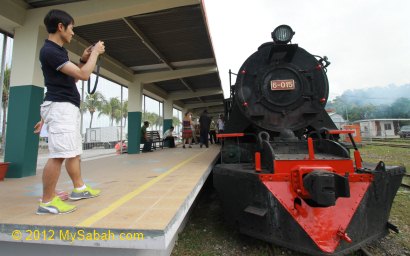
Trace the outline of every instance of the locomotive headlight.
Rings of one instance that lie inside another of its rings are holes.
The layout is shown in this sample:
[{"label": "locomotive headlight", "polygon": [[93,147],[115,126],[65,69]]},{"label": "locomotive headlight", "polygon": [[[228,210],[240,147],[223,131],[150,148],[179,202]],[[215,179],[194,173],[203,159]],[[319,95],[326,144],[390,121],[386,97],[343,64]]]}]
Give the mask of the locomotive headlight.
[{"label": "locomotive headlight", "polygon": [[273,31],[271,35],[275,43],[280,44],[286,44],[290,42],[292,38],[295,33],[290,26],[286,25],[280,25]]}]

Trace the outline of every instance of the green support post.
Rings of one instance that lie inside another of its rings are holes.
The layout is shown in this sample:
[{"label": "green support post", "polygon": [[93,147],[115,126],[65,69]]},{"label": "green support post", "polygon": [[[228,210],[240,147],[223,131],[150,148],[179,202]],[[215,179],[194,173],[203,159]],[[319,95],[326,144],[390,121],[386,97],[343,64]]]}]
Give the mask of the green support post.
[{"label": "green support post", "polygon": [[141,132],[141,125],[142,113],[140,112],[129,112],[128,115],[128,154],[139,154],[140,152]]},{"label": "green support post", "polygon": [[[172,125],[172,119],[164,119],[163,122],[163,130],[164,132],[168,130]],[[165,141],[164,147],[169,147],[169,141]]]},{"label": "green support post", "polygon": [[39,87],[32,85],[24,85],[20,86],[11,86],[10,91],[7,121],[5,155],[5,162],[10,162],[9,168],[6,177],[11,178],[18,178],[36,175],[37,160],[38,152],[39,136],[33,133],[35,124],[40,120],[40,106],[44,97],[44,88]]}]

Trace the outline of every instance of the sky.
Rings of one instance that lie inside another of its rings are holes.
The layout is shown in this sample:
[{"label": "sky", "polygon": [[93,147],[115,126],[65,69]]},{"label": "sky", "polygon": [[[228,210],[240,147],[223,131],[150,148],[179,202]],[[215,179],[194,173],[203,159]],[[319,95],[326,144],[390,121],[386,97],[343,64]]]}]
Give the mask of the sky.
[{"label": "sky", "polygon": [[[410,0],[312,0],[308,1],[296,0],[204,0],[211,38],[224,91],[225,99],[229,94],[229,84],[228,69],[236,73],[242,64],[262,43],[271,41],[271,33],[278,25],[285,24],[290,25],[296,33],[293,38],[292,43],[297,43],[301,47],[313,54],[328,57],[331,64],[328,68],[328,75],[330,87],[330,100],[350,89],[357,89],[386,86],[392,84],[401,85],[410,83],[410,23]],[[104,92],[109,92],[110,97],[120,97],[120,88],[112,83],[100,80],[99,89],[104,87]],[[7,63],[11,62],[12,41],[7,46]],[[94,120],[96,126],[105,126],[109,119]],[[127,89],[122,97],[127,98]],[[0,37],[0,47],[4,41]]]},{"label": "sky", "polygon": [[[5,65],[9,66],[10,68],[12,56],[13,43],[13,41],[11,38],[7,37],[6,36],[7,40],[5,60]],[[0,60],[1,62],[3,52],[4,36],[4,34],[0,34]]]},{"label": "sky", "polygon": [[291,26],[296,33],[291,41],[314,55],[327,56],[331,64],[328,68],[328,76],[330,88],[330,100],[342,94],[345,90],[387,86],[391,84],[400,85],[410,83],[410,0],[312,0],[308,1],[296,0],[204,0],[209,29],[225,96],[228,97],[229,89],[229,82],[228,69],[236,74],[243,63],[261,44],[272,40],[270,34],[277,26],[284,24]]},{"label": "sky", "polygon": [[[311,0],[307,1],[299,0],[204,0],[211,38],[224,91],[225,99],[229,94],[229,82],[228,69],[236,73],[242,64],[262,43],[271,41],[270,33],[279,25],[284,24],[290,25],[296,33],[293,38],[292,43],[297,43],[301,47],[313,54],[328,57],[331,64],[328,68],[328,76],[330,87],[330,99],[342,94],[345,90],[387,86],[391,84],[400,85],[410,83],[410,50],[406,50],[410,47],[410,0]],[[11,53],[12,42],[8,42],[8,52]],[[11,54],[9,54],[7,63],[11,62]],[[1,46],[3,38],[0,38]]]}]

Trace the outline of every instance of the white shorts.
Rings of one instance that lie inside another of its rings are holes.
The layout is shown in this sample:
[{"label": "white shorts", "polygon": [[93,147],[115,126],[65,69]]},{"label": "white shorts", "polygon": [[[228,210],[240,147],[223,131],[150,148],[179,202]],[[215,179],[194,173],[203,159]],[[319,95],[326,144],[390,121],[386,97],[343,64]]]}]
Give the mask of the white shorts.
[{"label": "white shorts", "polygon": [[80,130],[81,124],[81,115],[78,107],[77,107],[71,103],[65,102],[57,102],[45,101],[41,106],[41,116],[47,126],[48,138],[49,158],[72,158],[82,154],[82,140]]}]

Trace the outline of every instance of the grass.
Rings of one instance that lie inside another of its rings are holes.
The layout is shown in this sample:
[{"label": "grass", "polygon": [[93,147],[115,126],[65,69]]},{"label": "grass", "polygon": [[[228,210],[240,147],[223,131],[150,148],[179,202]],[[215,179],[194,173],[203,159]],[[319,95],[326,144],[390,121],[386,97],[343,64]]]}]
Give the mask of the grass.
[{"label": "grass", "polygon": [[[393,243],[403,247],[410,251],[410,191],[404,188],[400,188],[395,198],[390,215],[390,221],[395,225],[399,227],[400,233],[398,234],[390,234],[387,238]],[[375,163],[382,160],[386,165],[400,165],[406,167],[407,173],[410,173],[410,149],[368,145],[360,149],[363,161]],[[410,177],[404,177],[402,183],[410,185]]]},{"label": "grass", "polygon": [[[302,256],[303,254],[294,252],[286,248],[278,247],[250,237],[240,234],[233,228],[227,225],[224,220],[221,205],[211,183],[207,182],[197,201],[197,203],[183,232],[179,235],[177,243],[172,253],[173,256],[211,256],[222,255],[231,256],[242,255],[257,256],[286,255]],[[376,241],[368,247],[373,255],[410,255],[410,194],[408,190],[401,188],[396,197],[391,212],[390,221],[400,228],[401,234],[391,234],[379,241]],[[360,149],[364,161],[376,163],[382,160],[388,165],[404,165],[410,171],[410,149],[396,148],[376,146],[365,146]],[[353,256],[361,256],[360,251],[350,255]],[[409,254],[403,254],[403,250],[407,251]],[[405,179],[407,183],[410,184],[410,180]]]},{"label": "grass", "polygon": [[179,235],[177,243],[172,253],[173,256],[178,256],[182,255],[187,256],[211,256],[222,255],[227,256],[248,255],[252,256],[285,255],[304,255],[302,254],[296,254],[287,249],[274,247],[269,244],[250,237],[239,234],[236,230],[226,224],[223,217],[223,212],[215,191],[212,186],[211,182],[207,182],[204,189],[201,193],[196,206],[183,232]]},{"label": "grass", "polygon": [[367,145],[359,149],[362,155],[363,161],[368,162],[373,162],[375,163],[379,161],[383,161],[387,165],[400,165],[405,166],[409,171],[410,165],[410,149],[406,148],[378,146]]}]

